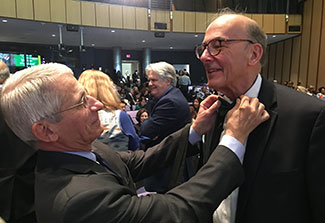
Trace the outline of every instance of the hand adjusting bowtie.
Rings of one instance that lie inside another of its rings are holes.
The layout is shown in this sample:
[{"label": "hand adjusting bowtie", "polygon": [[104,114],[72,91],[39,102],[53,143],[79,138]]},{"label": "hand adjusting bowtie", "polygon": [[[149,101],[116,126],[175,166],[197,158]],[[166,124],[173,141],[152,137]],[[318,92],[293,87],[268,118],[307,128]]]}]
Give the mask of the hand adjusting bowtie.
[{"label": "hand adjusting bowtie", "polygon": [[219,108],[218,115],[222,117],[226,115],[228,111],[232,109],[235,105],[236,104],[236,100],[235,100],[231,103],[227,101],[224,97],[219,97],[218,99],[221,103],[220,107]]}]

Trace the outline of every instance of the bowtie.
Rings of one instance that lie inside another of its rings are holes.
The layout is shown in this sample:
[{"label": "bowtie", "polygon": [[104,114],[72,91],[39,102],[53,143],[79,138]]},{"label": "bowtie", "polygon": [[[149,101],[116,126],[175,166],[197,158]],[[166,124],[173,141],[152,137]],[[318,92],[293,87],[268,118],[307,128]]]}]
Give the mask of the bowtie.
[{"label": "bowtie", "polygon": [[222,117],[226,115],[228,111],[232,109],[235,105],[236,104],[236,100],[235,100],[231,103],[230,103],[223,98],[221,97],[220,96],[218,100],[222,103],[221,104],[219,108],[218,115]]}]

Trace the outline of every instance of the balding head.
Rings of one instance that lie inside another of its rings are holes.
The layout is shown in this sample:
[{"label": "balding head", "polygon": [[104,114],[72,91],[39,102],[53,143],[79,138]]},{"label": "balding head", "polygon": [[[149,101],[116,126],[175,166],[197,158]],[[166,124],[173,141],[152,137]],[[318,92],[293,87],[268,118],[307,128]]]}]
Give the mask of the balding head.
[{"label": "balding head", "polygon": [[212,28],[217,24],[219,24],[219,26],[226,26],[231,27],[233,31],[239,35],[240,35],[244,34],[246,38],[250,39],[257,43],[258,43],[262,46],[263,50],[263,54],[260,60],[262,67],[265,63],[266,59],[265,57],[267,44],[267,36],[260,26],[259,26],[255,20],[253,20],[242,14],[235,13],[235,12],[229,9],[225,9],[223,10],[222,10],[216,14],[216,20],[215,18],[208,27],[207,29]]},{"label": "balding head", "polygon": [[243,15],[227,10],[223,10],[213,22],[207,28],[203,42],[196,50],[197,56],[199,57],[205,68],[209,87],[215,90],[223,93],[230,98],[233,99],[245,93],[253,84],[261,69],[262,57],[266,47],[266,36],[255,21]]},{"label": "balding head", "polygon": [[10,76],[10,72],[8,67],[1,59],[0,61],[0,84],[3,84],[6,79]]}]

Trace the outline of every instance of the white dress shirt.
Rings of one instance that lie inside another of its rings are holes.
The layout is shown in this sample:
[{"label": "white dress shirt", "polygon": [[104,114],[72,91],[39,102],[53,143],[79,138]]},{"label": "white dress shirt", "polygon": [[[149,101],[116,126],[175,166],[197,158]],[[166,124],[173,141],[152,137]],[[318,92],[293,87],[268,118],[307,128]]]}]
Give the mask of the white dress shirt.
[{"label": "white dress shirt", "polygon": [[[219,206],[213,215],[213,222],[216,223],[235,223],[238,196],[239,188],[236,188]],[[232,137],[228,139],[227,135],[223,135],[225,136],[222,136],[219,144],[223,145],[223,140],[226,136],[228,143],[225,145],[233,151],[238,151],[239,149],[240,156],[238,156],[241,162],[243,162],[243,159],[246,147],[246,141],[244,146],[238,140],[234,140],[234,138]],[[258,97],[259,92],[261,87],[262,81],[261,75],[259,74],[251,88],[245,93],[246,96],[251,97]]]}]

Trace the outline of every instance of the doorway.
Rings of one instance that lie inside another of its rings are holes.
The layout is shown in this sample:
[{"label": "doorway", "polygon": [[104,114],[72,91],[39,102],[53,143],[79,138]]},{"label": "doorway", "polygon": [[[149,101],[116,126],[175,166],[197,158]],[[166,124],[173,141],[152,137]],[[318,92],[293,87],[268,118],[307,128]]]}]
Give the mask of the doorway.
[{"label": "doorway", "polygon": [[122,60],[122,73],[125,78],[126,78],[130,77],[128,78],[132,79],[132,75],[136,70],[139,71],[139,61],[126,60]]}]

